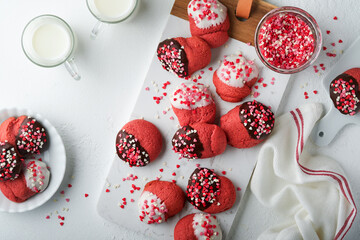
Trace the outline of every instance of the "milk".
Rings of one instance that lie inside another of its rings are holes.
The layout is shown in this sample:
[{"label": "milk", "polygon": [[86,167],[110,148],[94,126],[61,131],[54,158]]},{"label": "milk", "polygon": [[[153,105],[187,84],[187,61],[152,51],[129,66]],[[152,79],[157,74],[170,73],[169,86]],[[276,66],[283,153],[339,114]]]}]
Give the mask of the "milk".
[{"label": "milk", "polygon": [[69,28],[62,20],[52,16],[44,16],[35,19],[28,24],[24,31],[23,36],[23,47],[25,52],[29,59],[39,65],[46,66],[48,67],[58,65],[62,63],[68,58],[72,51],[74,39],[71,31]]},{"label": "milk", "polygon": [[90,10],[100,21],[111,22],[118,22],[123,20],[127,18],[133,11],[136,6],[136,4],[137,0],[88,0],[88,5]]}]

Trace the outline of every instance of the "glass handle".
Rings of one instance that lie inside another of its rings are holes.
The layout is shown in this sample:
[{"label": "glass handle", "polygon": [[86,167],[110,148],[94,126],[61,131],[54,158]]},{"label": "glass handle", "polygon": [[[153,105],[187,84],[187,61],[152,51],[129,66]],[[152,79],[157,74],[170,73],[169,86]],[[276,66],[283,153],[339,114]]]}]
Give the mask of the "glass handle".
[{"label": "glass handle", "polygon": [[102,31],[104,23],[103,25],[103,22],[99,21],[98,21],[93,28],[91,33],[90,36],[91,39],[94,40],[97,38],[98,34]]},{"label": "glass handle", "polygon": [[80,74],[79,76],[77,65],[76,66],[75,61],[74,57],[73,57],[69,59],[65,62],[65,66],[68,71],[72,77],[76,80],[80,80],[81,78]]}]

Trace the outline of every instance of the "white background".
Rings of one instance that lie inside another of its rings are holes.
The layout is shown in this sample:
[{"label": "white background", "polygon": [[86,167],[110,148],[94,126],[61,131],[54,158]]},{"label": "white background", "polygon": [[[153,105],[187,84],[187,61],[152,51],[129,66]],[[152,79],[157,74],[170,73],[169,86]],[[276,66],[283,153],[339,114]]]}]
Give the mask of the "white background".
[{"label": "white background", "polygon": [[[0,0],[0,87],[0,108],[25,107],[39,113],[48,119],[58,130],[64,141],[68,159],[67,172],[62,186],[54,197],[42,207],[26,213],[16,214],[0,213],[1,239],[140,239],[144,237],[126,231],[122,227],[108,223],[96,214],[96,204],[106,175],[114,155],[114,136],[129,117],[168,16],[173,2],[166,0],[142,0],[136,16],[131,22],[108,26],[95,42],[89,39],[89,34],[96,21],[86,8],[85,0],[30,0]],[[46,13],[58,15],[70,24],[78,37],[79,42],[76,57],[82,77],[80,82],[73,81],[63,66],[50,69],[41,68],[31,63],[23,54],[20,43],[21,33],[26,23],[34,17]],[[328,0],[315,1],[309,0],[296,1],[272,0],[270,2],[279,6],[292,5],[304,8],[317,19],[324,36],[324,43],[328,48],[337,50],[337,58],[329,58],[322,52],[316,64],[324,63],[327,70],[319,72],[325,74],[338,59],[340,50],[344,50],[356,39],[360,32],[358,15],[360,11],[360,2],[353,0],[342,1]],[[360,169],[359,126],[348,126],[338,135],[337,139],[326,148],[318,149],[313,147],[314,152],[327,154],[338,160],[348,175],[358,207],[360,206]],[[291,80],[291,86],[283,103],[282,110],[287,111],[304,103],[315,102],[329,103],[329,99],[322,88],[321,77],[310,68],[293,76]],[[246,206],[238,224],[238,230],[234,239],[253,239],[280,217],[261,206],[249,192]],[[345,239],[357,239],[360,233],[358,216]],[[64,226],[60,226],[55,211],[65,217]],[[305,100],[303,91],[309,92],[310,98]],[[50,219],[44,219],[49,213],[53,213]],[[319,90],[318,95],[312,94],[313,90]],[[65,197],[60,194],[61,189],[65,191]],[[330,46],[331,42],[336,42],[335,47]],[[326,35],[326,30],[331,30],[330,34]],[[342,44],[337,43],[339,39],[343,40]],[[88,198],[83,197],[85,193],[89,194]],[[336,14],[338,21],[332,19]],[[74,187],[68,188],[69,182]],[[62,210],[69,207],[68,212]],[[69,198],[69,203],[64,198]]]}]

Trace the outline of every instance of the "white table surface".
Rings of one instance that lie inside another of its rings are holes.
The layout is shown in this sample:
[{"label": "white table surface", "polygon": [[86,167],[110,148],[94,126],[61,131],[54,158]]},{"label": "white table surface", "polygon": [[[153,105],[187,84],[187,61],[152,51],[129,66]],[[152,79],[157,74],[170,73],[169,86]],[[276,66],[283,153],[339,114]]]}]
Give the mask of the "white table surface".
[{"label": "white table surface", "polygon": [[[86,8],[85,0],[34,0],[30,1],[16,0],[0,0],[0,29],[2,33],[0,39],[0,108],[15,107],[29,108],[47,117],[58,130],[64,141],[67,154],[67,170],[63,183],[58,192],[53,198],[41,207],[29,212],[18,214],[0,213],[1,239],[143,239],[142,235],[133,234],[116,225],[107,222],[98,216],[95,209],[101,188],[114,154],[114,137],[122,125],[126,123],[132,109],[170,11],[173,1],[163,0],[142,0],[137,15],[131,22],[108,26],[95,42],[89,39],[89,34],[96,21]],[[73,81],[63,66],[50,69],[41,68],[31,63],[23,54],[20,43],[21,34],[24,26],[32,18],[45,12],[60,16],[70,24],[78,36],[79,43],[76,59],[83,78],[80,82]],[[338,56],[330,59],[322,52],[316,64],[325,63],[326,71],[319,71],[324,75],[340,56],[340,50],[346,49],[360,34],[358,15],[360,11],[360,2],[356,0],[339,1],[333,0],[314,1],[310,0],[297,1],[271,0],[270,2],[279,6],[292,5],[304,8],[316,18],[323,33],[325,46],[336,49]],[[355,200],[360,207],[360,160],[356,157],[360,155],[359,140],[360,126],[348,126],[340,133],[335,141],[325,148],[310,146],[315,153],[322,153],[336,158],[349,177]],[[321,77],[311,68],[293,76],[282,108],[285,112],[304,103],[315,102],[329,103],[329,99],[322,88]],[[246,195],[246,205],[239,219],[238,226],[234,239],[254,239],[280,217],[260,205],[249,190]],[[345,239],[357,239],[360,234],[360,222],[358,216]],[[64,225],[60,227],[60,221],[56,215],[65,216]],[[310,98],[305,101],[304,90],[309,93]],[[319,90],[318,94],[312,94],[313,90]],[[336,42],[335,47],[330,46],[331,42]],[[331,30],[330,35],[326,34],[325,30]],[[334,16],[338,17],[337,21],[332,20]],[[337,43],[339,39],[343,40],[342,44]],[[61,189],[65,191],[64,195],[60,194]],[[45,218],[52,212],[50,219]],[[86,192],[90,197],[84,198]],[[72,184],[71,189],[66,186]]]}]

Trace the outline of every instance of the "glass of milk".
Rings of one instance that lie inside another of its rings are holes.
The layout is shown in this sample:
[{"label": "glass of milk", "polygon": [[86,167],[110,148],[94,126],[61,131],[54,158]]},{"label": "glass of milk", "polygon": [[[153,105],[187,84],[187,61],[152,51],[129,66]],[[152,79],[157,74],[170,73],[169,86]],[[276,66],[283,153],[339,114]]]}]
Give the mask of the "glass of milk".
[{"label": "glass of milk", "polygon": [[76,41],[75,36],[71,28],[65,21],[58,17],[53,15],[41,15],[31,20],[26,26],[22,35],[22,47],[25,54],[29,60],[38,65],[44,67],[54,67],[63,64],[75,80],[80,80],[81,77],[78,72],[78,69],[75,63],[73,54],[75,49]]},{"label": "glass of milk", "polygon": [[98,19],[98,21],[94,27],[90,35],[91,39],[95,39],[102,28],[104,24],[113,24],[121,22],[129,18],[133,13],[138,3],[138,0],[87,0],[87,5],[90,11],[94,17]]}]

